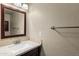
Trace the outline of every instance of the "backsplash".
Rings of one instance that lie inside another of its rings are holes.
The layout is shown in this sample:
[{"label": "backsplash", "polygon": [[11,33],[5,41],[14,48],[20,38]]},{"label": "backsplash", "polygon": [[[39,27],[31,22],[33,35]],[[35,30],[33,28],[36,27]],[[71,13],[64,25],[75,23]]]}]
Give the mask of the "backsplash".
[{"label": "backsplash", "polygon": [[0,39],[0,46],[8,45],[14,43],[14,41],[18,40],[23,41],[30,39],[29,38],[25,36],[21,36],[23,37],[16,37],[12,38]]}]

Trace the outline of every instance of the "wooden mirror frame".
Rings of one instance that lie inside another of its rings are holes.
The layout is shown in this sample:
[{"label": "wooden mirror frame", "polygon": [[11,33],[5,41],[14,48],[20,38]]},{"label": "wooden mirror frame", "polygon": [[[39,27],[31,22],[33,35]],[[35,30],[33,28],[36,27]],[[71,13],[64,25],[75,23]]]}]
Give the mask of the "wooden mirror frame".
[{"label": "wooden mirror frame", "polygon": [[[16,9],[12,8],[8,6],[6,6],[2,4],[1,5],[1,39],[5,38],[16,37],[22,36],[26,36],[26,12]],[[4,25],[4,8],[14,11],[24,14],[24,33],[22,34],[18,34],[9,36],[5,36],[5,32]]]}]

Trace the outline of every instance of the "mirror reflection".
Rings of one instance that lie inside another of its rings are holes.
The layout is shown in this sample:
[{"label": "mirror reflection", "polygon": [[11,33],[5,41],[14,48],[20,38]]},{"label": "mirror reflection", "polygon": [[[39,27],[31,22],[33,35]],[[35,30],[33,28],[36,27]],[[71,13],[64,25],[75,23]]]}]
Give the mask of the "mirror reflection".
[{"label": "mirror reflection", "polygon": [[24,34],[24,14],[19,12],[15,11],[5,8],[4,9],[4,30],[5,36],[9,36],[21,34]]}]

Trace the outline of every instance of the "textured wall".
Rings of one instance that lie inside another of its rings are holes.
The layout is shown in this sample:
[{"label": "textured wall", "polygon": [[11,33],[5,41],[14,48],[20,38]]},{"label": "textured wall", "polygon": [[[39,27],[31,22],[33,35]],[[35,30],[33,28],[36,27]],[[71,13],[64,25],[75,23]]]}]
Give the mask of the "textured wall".
[{"label": "textured wall", "polygon": [[32,40],[39,42],[42,41],[43,48],[42,51],[42,55],[79,55],[79,29],[57,29],[57,32],[53,30],[50,29],[51,26],[79,26],[79,4],[52,4],[54,3],[50,4],[41,4],[37,3],[39,4],[30,4],[29,7],[29,18],[28,16],[29,22],[29,29],[31,41]]}]

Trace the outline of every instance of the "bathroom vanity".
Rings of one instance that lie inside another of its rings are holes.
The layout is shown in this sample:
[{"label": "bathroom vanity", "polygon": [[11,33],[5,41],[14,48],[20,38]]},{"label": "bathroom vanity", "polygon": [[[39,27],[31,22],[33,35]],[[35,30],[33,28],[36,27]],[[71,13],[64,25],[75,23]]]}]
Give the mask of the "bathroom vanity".
[{"label": "bathroom vanity", "polygon": [[0,47],[0,56],[39,56],[40,55],[41,43],[39,43],[28,40],[29,41],[24,41],[20,43],[16,44],[12,44],[5,46]]},{"label": "bathroom vanity", "polygon": [[[9,5],[10,6],[3,4],[1,4],[0,6],[1,10],[0,8],[1,18],[0,17],[1,21],[1,32],[0,30],[1,34],[1,39],[9,38],[16,37],[26,36],[26,11],[22,10],[22,8],[20,8],[18,9]],[[5,46],[0,47],[0,56],[39,56],[40,54],[41,43],[38,43],[33,41],[27,40],[29,41],[23,41],[21,42],[17,41],[13,42],[13,44],[12,44]]]},{"label": "bathroom vanity", "polygon": [[40,52],[41,46],[37,47],[27,52],[26,51],[23,53],[16,55],[19,56],[40,56]]}]

